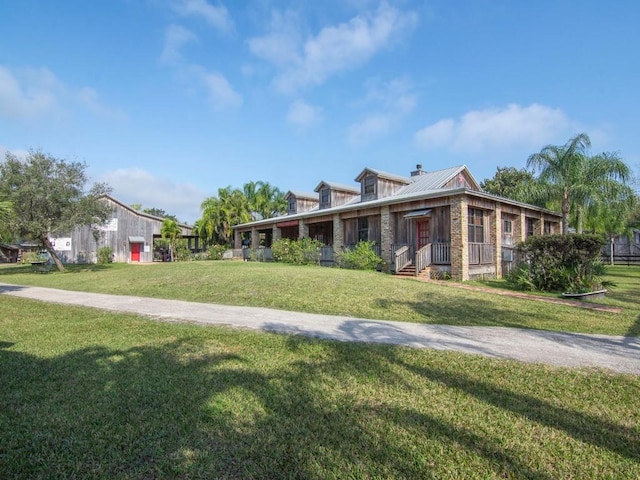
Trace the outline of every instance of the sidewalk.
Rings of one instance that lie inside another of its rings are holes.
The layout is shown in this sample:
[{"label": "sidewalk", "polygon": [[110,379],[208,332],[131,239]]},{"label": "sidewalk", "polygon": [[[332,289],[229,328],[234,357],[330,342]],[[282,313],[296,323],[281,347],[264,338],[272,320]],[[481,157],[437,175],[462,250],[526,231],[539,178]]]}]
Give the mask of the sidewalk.
[{"label": "sidewalk", "polygon": [[495,327],[464,327],[383,321],[283,311],[263,308],[241,307],[149,298],[66,291],[47,288],[20,286],[0,283],[0,294],[49,302],[138,314],[168,322],[186,322],[210,325],[220,325],[279,333],[294,334],[331,340],[390,344],[441,350],[448,350],[533,363],[543,363],[558,366],[604,368],[614,372],[640,375],[640,338],[633,337],[578,334]]}]

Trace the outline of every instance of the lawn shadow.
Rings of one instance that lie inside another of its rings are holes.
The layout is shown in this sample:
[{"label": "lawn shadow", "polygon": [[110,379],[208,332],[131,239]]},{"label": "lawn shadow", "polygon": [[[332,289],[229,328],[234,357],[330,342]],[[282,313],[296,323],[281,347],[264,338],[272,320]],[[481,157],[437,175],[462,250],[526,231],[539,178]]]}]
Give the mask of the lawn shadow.
[{"label": "lawn shadow", "polygon": [[[214,341],[174,331],[178,338],[126,349],[92,346],[45,359],[15,350],[21,342],[0,347],[0,445],[2,473],[12,478],[293,478],[428,478],[436,475],[438,456],[458,455],[484,468],[484,476],[537,478],[543,480],[554,478],[545,465],[532,465],[527,458],[504,448],[499,438],[440,419],[428,409],[366,394],[366,390],[389,389],[408,395],[424,395],[432,387],[416,386],[408,376],[396,374],[399,368],[524,416],[544,425],[558,425],[576,438],[635,459],[638,447],[637,439],[629,429],[466,377],[404,361],[397,349],[379,345],[362,346],[354,343],[318,342],[298,336],[287,336],[283,342],[263,342],[258,335],[247,333],[248,339],[226,334]],[[356,337],[373,333],[383,338],[394,332],[364,321],[345,324],[343,332]],[[286,359],[266,371],[260,363],[270,356]],[[468,465],[461,464],[456,474],[469,474]],[[423,444],[433,445],[431,450],[421,451]]]},{"label": "lawn shadow", "polygon": [[571,437],[581,441],[609,451],[637,462],[640,458],[640,435],[636,428],[609,421],[597,416],[554,405],[549,402],[532,396],[519,393],[473,378],[462,373],[451,374],[453,372],[422,366],[417,367],[406,363],[402,363],[406,368],[427,379],[439,382],[449,388],[456,389],[506,411],[510,411],[537,423],[553,428],[562,430]]},{"label": "lawn shadow", "polygon": [[499,307],[493,301],[477,298],[455,302],[435,296],[427,298],[421,301],[413,301],[397,299],[374,299],[377,308],[392,309],[407,306],[421,317],[417,323],[460,326],[488,326],[518,328],[528,329],[535,328],[540,328],[540,324],[547,321],[552,322],[556,321],[556,316],[536,312],[536,326],[532,325],[530,312],[521,312],[505,307]]}]

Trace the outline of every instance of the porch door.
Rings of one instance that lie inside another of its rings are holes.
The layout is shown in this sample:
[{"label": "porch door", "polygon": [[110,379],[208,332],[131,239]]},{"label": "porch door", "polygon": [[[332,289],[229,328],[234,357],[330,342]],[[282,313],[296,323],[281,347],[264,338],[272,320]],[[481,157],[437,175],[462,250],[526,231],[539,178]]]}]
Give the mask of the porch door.
[{"label": "porch door", "polygon": [[131,261],[134,262],[140,262],[140,250],[141,244],[139,243],[131,243]]},{"label": "porch door", "polygon": [[417,248],[418,250],[430,243],[429,228],[429,220],[421,220],[416,222],[417,224]]}]

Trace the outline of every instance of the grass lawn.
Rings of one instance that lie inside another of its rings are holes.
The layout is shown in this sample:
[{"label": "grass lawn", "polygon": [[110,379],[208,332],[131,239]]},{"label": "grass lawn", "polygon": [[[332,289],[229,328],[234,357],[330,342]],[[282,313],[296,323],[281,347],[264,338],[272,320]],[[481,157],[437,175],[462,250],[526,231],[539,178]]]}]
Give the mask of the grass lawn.
[{"label": "grass lawn", "polygon": [[[640,336],[640,267],[614,267],[607,279],[617,283],[603,302],[624,309],[620,314],[599,312],[452,288],[374,272],[362,272],[320,267],[306,267],[248,262],[222,262],[218,261],[133,265],[119,264],[109,265],[71,266],[65,273],[34,274],[29,266],[5,266],[0,268],[0,282],[43,286],[73,290],[164,298],[226,304],[268,307],[287,310],[352,316],[362,318],[392,320],[434,324],[519,327],[572,332]],[[504,282],[492,282],[501,287]]]},{"label": "grass lawn", "polygon": [[[640,377],[589,370],[562,369],[453,353],[384,346],[350,344],[214,327],[162,323],[139,317],[44,303],[0,295],[0,477],[23,479],[54,478],[130,479],[151,478],[313,478],[524,478],[547,479],[640,478]],[[81,273],[30,276],[52,286],[105,288],[127,293],[159,295],[172,289],[160,286],[176,272],[177,294],[203,298],[207,290],[215,301],[233,298],[215,275],[237,269],[261,277],[268,273],[263,267],[208,264],[183,266],[117,267]],[[414,296],[452,298],[458,314],[467,312],[457,290],[451,292],[416,282],[393,279],[384,288]],[[339,272],[339,281],[370,283],[368,276]],[[477,312],[500,311],[509,307],[479,302]],[[284,269],[272,269],[272,288],[279,290]],[[20,284],[24,274],[1,275]],[[279,291],[291,308],[299,302]],[[271,298],[262,288],[255,303]],[[421,309],[405,306],[403,311],[418,313]],[[589,314],[582,310],[571,310],[576,317]],[[114,276],[122,276],[124,285],[119,288]],[[183,269],[193,277],[190,289]],[[248,286],[240,294],[250,298]],[[309,291],[312,298],[324,295]]]}]

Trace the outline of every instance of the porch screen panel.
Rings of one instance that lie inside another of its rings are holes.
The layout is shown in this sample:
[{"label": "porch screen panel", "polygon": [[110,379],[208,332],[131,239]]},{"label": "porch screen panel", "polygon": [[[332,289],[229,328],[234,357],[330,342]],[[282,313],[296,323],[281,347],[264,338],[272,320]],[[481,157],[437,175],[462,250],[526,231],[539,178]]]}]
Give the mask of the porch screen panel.
[{"label": "porch screen panel", "polygon": [[357,244],[358,236],[358,223],[357,219],[352,219],[345,221],[344,230],[344,245],[353,245]]},{"label": "porch screen panel", "polygon": [[471,243],[484,243],[484,218],[482,210],[473,208],[469,208],[468,213],[468,241]]}]

